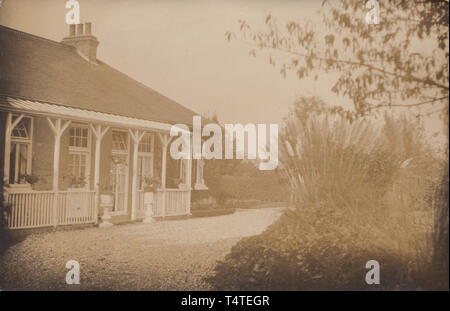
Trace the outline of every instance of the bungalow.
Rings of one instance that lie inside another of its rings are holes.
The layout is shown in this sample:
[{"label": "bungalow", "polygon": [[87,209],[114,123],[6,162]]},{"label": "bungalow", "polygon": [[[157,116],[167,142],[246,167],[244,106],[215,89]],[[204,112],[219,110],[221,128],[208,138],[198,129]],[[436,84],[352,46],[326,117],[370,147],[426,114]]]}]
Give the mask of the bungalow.
[{"label": "bungalow", "polygon": [[[111,67],[97,58],[98,40],[91,32],[91,23],[70,25],[68,36],[57,42],[5,27],[0,25],[0,176],[2,181],[3,205],[7,207],[7,226],[12,229],[91,223],[110,225],[109,219],[121,221],[190,214],[191,194],[193,190],[205,189],[202,170],[203,164],[198,160],[185,159],[175,160],[168,155],[171,141],[170,132],[171,125],[179,123],[188,125],[192,128],[192,120],[195,113]],[[159,184],[148,202],[144,201],[146,181],[159,179]]]}]

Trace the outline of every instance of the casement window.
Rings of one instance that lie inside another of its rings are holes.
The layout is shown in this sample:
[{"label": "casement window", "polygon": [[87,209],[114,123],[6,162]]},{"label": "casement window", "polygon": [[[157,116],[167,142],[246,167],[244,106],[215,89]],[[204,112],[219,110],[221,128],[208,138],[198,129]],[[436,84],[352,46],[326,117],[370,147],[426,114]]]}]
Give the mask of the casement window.
[{"label": "casement window", "polygon": [[150,178],[154,177],[154,165],[153,167],[154,159],[154,134],[145,134],[141,140],[139,144],[138,151],[139,151],[138,156],[138,189],[143,190],[145,183],[145,178]]},{"label": "casement window", "polygon": [[69,179],[69,188],[74,189],[89,189],[90,154],[90,147],[91,139],[89,129],[86,125],[74,125],[70,127],[69,136],[69,166],[71,175],[67,176]]},{"label": "casement window", "polygon": [[87,126],[72,126],[70,129],[70,137],[69,146],[73,149],[79,148],[80,149],[85,150],[88,146],[89,134],[89,130]]},{"label": "casement window", "polygon": [[139,144],[138,151],[143,154],[149,154],[153,153],[154,149],[154,135],[152,134],[148,134],[147,132],[142,138]]},{"label": "casement window", "polygon": [[[33,119],[30,117],[23,117],[14,128],[11,132],[11,143],[9,177],[9,184],[27,184],[26,177],[27,175],[31,175],[32,143]],[[17,120],[17,115],[13,115],[12,121]]]}]

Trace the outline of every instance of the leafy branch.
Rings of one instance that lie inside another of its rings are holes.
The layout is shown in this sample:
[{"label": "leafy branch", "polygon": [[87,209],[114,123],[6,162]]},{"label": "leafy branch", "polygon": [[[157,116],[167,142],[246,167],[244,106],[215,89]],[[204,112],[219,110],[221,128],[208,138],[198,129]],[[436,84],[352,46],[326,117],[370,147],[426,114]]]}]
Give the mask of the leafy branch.
[{"label": "leafy branch", "polygon": [[416,1],[412,4],[406,0],[384,1],[380,3],[380,12],[383,21],[378,25],[367,25],[363,18],[366,13],[365,6],[359,1],[353,0],[347,1],[341,0],[338,6],[329,5],[325,0],[321,10],[326,32],[319,31],[310,23],[287,22],[283,32],[273,16],[269,14],[265,19],[266,31],[254,31],[246,21],[239,20],[239,34],[230,31],[225,34],[227,41],[236,40],[252,47],[249,55],[256,56],[256,49],[270,51],[269,64],[277,66],[278,59],[271,52],[281,52],[291,57],[290,61],[282,58],[279,66],[281,75],[286,76],[287,71],[295,71],[299,79],[305,79],[313,74],[316,81],[320,73],[338,72],[339,77],[331,90],[339,95],[347,96],[351,99],[358,114],[365,114],[374,108],[387,107],[421,107],[436,104],[442,105],[443,111],[447,109],[449,75],[448,70],[448,1]]}]

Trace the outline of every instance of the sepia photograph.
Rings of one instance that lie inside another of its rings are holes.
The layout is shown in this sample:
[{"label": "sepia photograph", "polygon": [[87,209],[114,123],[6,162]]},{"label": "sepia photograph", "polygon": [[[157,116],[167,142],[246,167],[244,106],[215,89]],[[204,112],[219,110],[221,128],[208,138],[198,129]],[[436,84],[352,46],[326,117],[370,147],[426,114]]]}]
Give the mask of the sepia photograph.
[{"label": "sepia photograph", "polygon": [[236,307],[266,310],[277,306],[275,292],[384,291],[449,291],[449,0],[59,0],[0,0],[0,293],[23,291],[113,291],[178,292],[172,308],[196,310],[230,310]]}]

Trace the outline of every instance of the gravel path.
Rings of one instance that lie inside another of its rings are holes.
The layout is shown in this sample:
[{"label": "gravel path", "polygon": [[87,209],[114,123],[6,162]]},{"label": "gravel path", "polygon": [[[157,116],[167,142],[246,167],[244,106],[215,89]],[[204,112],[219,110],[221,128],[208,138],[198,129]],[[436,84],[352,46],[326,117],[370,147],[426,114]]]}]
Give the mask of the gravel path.
[{"label": "gravel path", "polygon": [[[10,247],[0,258],[0,289],[7,290],[180,290],[209,290],[208,286],[202,279],[212,273],[216,260],[221,259],[229,252],[231,247],[244,237],[259,234],[279,217],[282,212],[282,208],[264,208],[266,209],[237,210],[234,214],[214,217],[167,221],[160,221],[150,224],[141,223],[116,226],[104,229],[91,227],[83,229],[38,233],[30,235],[23,241]],[[65,276],[68,271],[64,266],[68,260],[77,260],[80,264],[80,285],[66,285]]]}]

